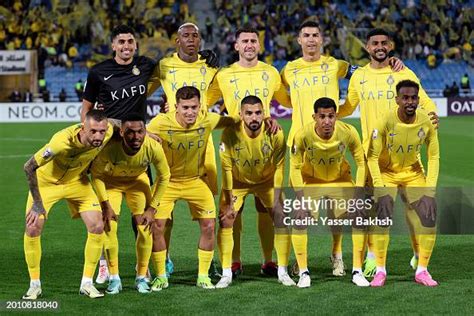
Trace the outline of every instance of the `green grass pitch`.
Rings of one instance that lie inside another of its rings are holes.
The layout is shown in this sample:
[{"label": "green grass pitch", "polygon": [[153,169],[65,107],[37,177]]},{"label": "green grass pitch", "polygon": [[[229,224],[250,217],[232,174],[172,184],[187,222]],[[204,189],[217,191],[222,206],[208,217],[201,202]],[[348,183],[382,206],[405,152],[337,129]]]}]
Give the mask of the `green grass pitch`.
[{"label": "green grass pitch", "polygon": [[[83,250],[86,234],[84,226],[80,220],[71,220],[65,203],[60,203],[52,209],[42,237],[43,258],[41,263],[42,273],[43,300],[58,300],[61,312],[71,314],[95,314],[110,315],[135,313],[154,314],[187,314],[194,313],[207,314],[242,313],[287,314],[314,313],[331,314],[335,313],[350,314],[408,313],[423,314],[473,314],[474,235],[443,235],[438,237],[430,266],[431,273],[442,284],[436,288],[426,288],[413,283],[413,272],[408,264],[412,254],[408,235],[392,235],[388,256],[388,279],[385,288],[358,288],[350,283],[350,271],[352,260],[352,243],[349,233],[344,236],[343,251],[348,275],[339,279],[332,276],[328,258],[331,250],[330,235],[311,235],[309,245],[309,260],[313,283],[310,289],[285,288],[277,283],[276,279],[262,277],[258,274],[261,255],[256,228],[256,217],[252,198],[247,200],[244,216],[244,231],[242,243],[244,273],[229,289],[206,291],[194,287],[197,271],[197,251],[198,225],[191,221],[187,206],[180,202],[174,212],[176,218],[172,238],[171,253],[176,269],[170,280],[170,288],[164,291],[141,296],[133,289],[135,257],[134,243],[129,214],[123,209],[119,229],[121,274],[124,290],[121,294],[94,301],[78,295],[83,259]],[[23,253],[24,209],[27,191],[27,184],[22,168],[25,161],[49,139],[54,132],[70,124],[66,123],[33,124],[1,124],[0,129],[1,198],[0,289],[0,301],[18,300],[28,288],[29,279]],[[474,119],[469,117],[442,118],[440,128],[441,158],[439,186],[461,186],[470,187],[474,186],[473,143],[472,126]],[[291,121],[282,120],[281,123],[287,133]],[[357,120],[347,120],[359,128]],[[217,146],[220,132],[214,134]]]}]

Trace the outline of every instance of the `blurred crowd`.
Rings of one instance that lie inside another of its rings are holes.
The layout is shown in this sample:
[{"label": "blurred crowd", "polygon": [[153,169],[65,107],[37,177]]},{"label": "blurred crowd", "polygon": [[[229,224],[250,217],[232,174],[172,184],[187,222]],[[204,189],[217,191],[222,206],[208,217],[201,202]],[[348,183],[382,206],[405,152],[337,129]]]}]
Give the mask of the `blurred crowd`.
[{"label": "blurred crowd", "polygon": [[76,62],[85,62],[90,66],[94,63],[110,57],[110,33],[114,26],[121,24],[129,24],[135,28],[140,39],[140,53],[148,53],[159,57],[174,47],[172,38],[178,26],[185,21],[193,21],[194,17],[190,13],[186,0],[26,0],[1,0],[0,5],[0,49],[38,49],[39,65],[42,69],[45,63],[70,67]]},{"label": "blurred crowd", "polygon": [[[324,33],[324,52],[340,58],[344,55],[356,55],[362,51],[363,40],[368,29],[380,26],[392,33],[397,54],[404,59],[425,59],[429,67],[435,67],[445,59],[465,60],[473,66],[472,48],[474,44],[473,18],[474,13],[471,1],[437,0],[414,0],[396,1],[380,0],[370,1],[366,0],[344,1],[298,0],[277,2],[273,1],[245,0],[215,0],[217,15],[216,28],[220,31],[217,48],[226,63],[236,59],[232,54],[233,34],[239,26],[249,24],[258,29],[263,45],[261,53],[268,62],[273,62],[277,66],[300,55],[295,38],[298,26],[306,19],[310,18],[319,22]],[[357,39],[359,47],[352,45],[352,36]]]}]

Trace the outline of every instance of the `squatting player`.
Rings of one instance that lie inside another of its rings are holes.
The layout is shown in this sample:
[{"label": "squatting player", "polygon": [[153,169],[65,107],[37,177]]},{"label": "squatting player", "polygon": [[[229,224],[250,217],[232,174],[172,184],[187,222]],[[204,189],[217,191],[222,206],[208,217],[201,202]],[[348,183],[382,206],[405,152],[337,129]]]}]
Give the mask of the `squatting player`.
[{"label": "squatting player", "polygon": [[[366,49],[370,56],[370,63],[363,67],[357,69],[350,80],[347,97],[344,105],[340,107],[338,114],[340,118],[347,116],[353,113],[357,106],[360,106],[361,125],[362,133],[362,140],[365,154],[367,154],[371,133],[377,121],[379,120],[391,110],[398,107],[395,101],[395,97],[396,93],[395,88],[397,83],[402,80],[408,79],[419,83],[419,79],[410,69],[406,67],[400,71],[395,72],[390,68],[389,55],[393,48],[390,36],[384,29],[373,29],[367,35]],[[438,118],[436,114],[437,109],[435,104],[427,95],[420,85],[419,98],[419,107],[427,111],[432,116],[433,124],[438,124]],[[369,250],[364,272],[365,276],[372,276],[375,272],[375,258],[371,250],[373,244],[372,239],[372,233],[369,237]],[[412,246],[415,253],[410,263],[415,270],[418,256],[416,252],[416,239],[412,235]],[[369,177],[367,185],[371,185]]]},{"label": "squatting player", "polygon": [[[118,294],[122,288],[121,280],[119,276],[119,245],[117,236],[118,220],[122,203],[123,195],[137,225],[138,232],[136,242],[137,269],[135,286],[140,293],[149,293],[150,288],[145,280],[152,249],[152,243],[151,226],[154,220],[154,215],[169,181],[170,174],[168,165],[161,145],[146,135],[145,122],[140,114],[130,113],[121,120],[120,138],[115,138],[110,141],[92,163],[91,170],[93,182],[102,210],[106,228],[105,233],[106,237],[104,248],[106,253],[110,275],[106,294]],[[154,192],[150,191],[150,182],[146,172],[148,164],[153,164],[157,172],[157,179]]]},{"label": "squatting player", "polygon": [[[176,51],[160,60],[148,85],[148,94],[150,95],[161,86],[165,94],[168,106],[172,112],[176,111],[176,100],[175,96],[178,89],[185,86],[194,86],[200,91],[201,99],[201,110],[207,113],[207,93],[209,86],[217,71],[218,61],[212,51],[206,50],[198,53],[201,43],[201,37],[199,29],[194,23],[184,23],[178,28],[176,42],[177,47]],[[212,136],[210,136],[204,164],[205,168],[205,179],[215,196],[217,193],[217,170],[214,147]],[[168,250],[166,267],[168,274],[172,273],[174,269],[173,263],[170,258],[169,251],[172,226],[172,219],[167,224],[168,226],[165,235]],[[201,59],[208,56],[206,60]]]},{"label": "squatting player", "polygon": [[[276,68],[258,60],[258,54],[260,50],[258,31],[253,28],[244,27],[236,31],[234,49],[239,53],[239,60],[232,64],[219,70],[209,89],[209,105],[214,104],[219,98],[223,97],[225,108],[230,116],[239,116],[241,101],[247,96],[251,95],[259,97],[262,101],[264,117],[270,117],[270,104],[273,98],[289,107],[289,99],[282,85],[280,76]],[[272,258],[274,234],[272,219],[267,209],[261,202],[257,196],[254,201],[258,212],[258,228],[264,260],[261,271],[263,274],[276,275],[277,270]],[[235,219],[233,232],[234,238],[233,262],[232,267],[234,273],[240,273],[242,268],[240,254],[240,244],[242,225],[240,211]]]},{"label": "squatting player", "polygon": [[[217,237],[223,271],[221,280],[216,284],[216,288],[224,288],[229,286],[232,281],[231,261],[234,242],[233,237],[233,226],[236,214],[240,209],[247,195],[252,194],[258,198],[269,213],[273,215],[274,198],[279,199],[284,175],[284,161],[286,149],[283,132],[280,130],[276,135],[269,135],[263,130],[264,108],[261,99],[255,96],[247,96],[242,99],[240,112],[241,124],[228,127],[223,131],[220,147],[220,154],[222,166],[222,189],[219,219],[220,225]],[[278,273],[279,281],[287,286],[296,285],[289,276],[287,270],[291,239],[284,226],[275,224],[277,230],[275,241],[278,259]]]},{"label": "squatting player", "polygon": [[104,229],[100,205],[86,174],[87,169],[91,161],[98,155],[104,144],[109,141],[113,133],[113,127],[108,123],[104,111],[92,110],[86,114],[84,123],[71,126],[56,133],[47,144],[28,160],[24,167],[28,179],[29,193],[26,209],[26,229],[24,237],[24,245],[25,257],[30,277],[30,287],[22,299],[37,299],[42,293],[40,278],[41,244],[41,235],[47,215],[52,206],[62,199],[66,199],[73,218],[81,217],[84,222],[88,232],[87,240],[85,246],[85,257],[83,273],[80,289],[80,293],[95,299],[103,296],[93,285],[92,278],[104,244]]},{"label": "squatting player", "polygon": [[[296,133],[292,145],[290,157],[290,180],[298,198],[308,195],[317,200],[322,196],[326,196],[332,199],[347,199],[352,198],[353,194],[350,188],[354,186],[350,171],[350,166],[344,156],[348,148],[357,164],[356,187],[363,188],[365,172],[364,156],[360,139],[356,130],[353,126],[336,120],[337,105],[333,99],[323,97],[315,100],[314,107],[313,122],[306,125]],[[300,278],[297,287],[309,287],[311,283],[307,262],[307,234],[306,227],[293,227],[292,242],[299,269]],[[333,264],[333,275],[340,276],[345,274],[341,251],[333,245],[331,260]],[[334,208],[330,210],[332,218],[342,218],[347,215],[345,209]],[[353,275],[353,282],[368,285],[367,281],[360,272]],[[301,216],[310,216],[301,209]],[[360,236],[354,234],[355,239]]]},{"label": "squatting player", "polygon": [[[410,80],[402,80],[396,86],[396,102],[398,107],[388,111],[387,115],[376,123],[372,131],[369,145],[367,158],[375,190],[377,217],[382,219],[392,216],[394,203],[398,189],[406,202],[406,215],[416,242],[416,247],[415,251],[419,254],[419,258],[415,274],[415,281],[420,284],[431,287],[439,284],[432,278],[427,269],[435,242],[436,226],[436,202],[434,198],[439,170],[439,146],[437,133],[429,115],[424,111],[417,111],[420,88],[419,84]],[[389,237],[389,228],[376,227],[382,232],[373,235],[375,239],[373,248],[376,256],[376,274],[370,285],[375,287],[384,286],[387,274],[385,267]],[[424,143],[427,147],[428,166],[426,176],[419,157]]]},{"label": "squatting player", "polygon": [[213,289],[214,286],[208,276],[208,272],[214,253],[214,232],[216,215],[213,195],[210,189],[203,179],[204,173],[204,159],[209,136],[214,128],[221,128],[239,122],[238,118],[220,116],[214,113],[202,112],[200,108],[200,92],[196,87],[186,86],[177,90],[176,95],[177,104],[176,111],[158,115],[149,124],[148,131],[157,135],[163,140],[163,148],[170,168],[171,176],[170,181],[155,215],[155,226],[152,259],[157,276],[152,282],[152,291],[158,291],[169,286],[165,266],[167,249],[164,237],[165,224],[171,217],[176,200],[182,199],[188,202],[193,219],[199,222],[201,232],[198,247],[199,268],[197,286],[207,289]]}]

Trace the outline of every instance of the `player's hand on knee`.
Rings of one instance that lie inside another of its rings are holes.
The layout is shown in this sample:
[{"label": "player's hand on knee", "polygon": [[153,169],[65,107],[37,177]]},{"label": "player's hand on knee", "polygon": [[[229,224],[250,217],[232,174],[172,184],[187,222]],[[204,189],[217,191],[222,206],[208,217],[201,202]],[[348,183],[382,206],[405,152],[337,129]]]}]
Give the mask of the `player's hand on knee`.
[{"label": "player's hand on knee", "polygon": [[268,117],[264,119],[264,120],[267,132],[273,135],[277,133],[280,129],[281,131],[281,127],[277,121],[277,120],[274,119],[270,117]]},{"label": "player's hand on knee", "polygon": [[391,68],[394,72],[398,72],[404,69],[405,67],[403,61],[396,57],[391,56],[389,59],[389,63],[391,67]]},{"label": "player's hand on knee", "polygon": [[412,203],[411,205],[414,209],[420,219],[421,222],[424,227],[435,227],[436,223],[437,213],[437,204],[435,198],[424,195],[419,200]]},{"label": "player's hand on knee", "polygon": [[434,126],[435,129],[438,129],[439,127],[439,117],[436,112],[432,111],[433,112],[429,112],[428,114],[430,117],[431,122]]},{"label": "player's hand on knee", "polygon": [[148,230],[151,234],[154,221],[154,217],[156,212],[156,209],[152,207],[148,207],[145,211],[141,217],[141,222],[140,224],[145,226],[145,230]]},{"label": "player's hand on knee", "polygon": [[202,60],[204,59],[207,66],[214,68],[218,68],[219,66],[219,59],[214,51],[210,50],[203,50],[198,52],[199,56],[200,54],[200,59]]},{"label": "player's hand on knee", "polygon": [[378,198],[377,203],[376,209],[377,211],[377,218],[381,219],[392,218],[393,214],[394,205],[394,201],[392,197],[388,194]]},{"label": "player's hand on knee", "polygon": [[117,221],[117,217],[110,204],[109,201],[103,201],[105,202],[101,202],[102,216],[102,217],[104,224],[104,231],[106,232],[110,232],[110,221],[112,220]]},{"label": "player's hand on knee", "polygon": [[29,211],[26,216],[26,223],[27,227],[33,227],[38,225],[39,220],[42,214],[44,216],[45,220],[47,219],[46,215],[46,211],[41,201],[37,203],[33,203],[32,207]]},{"label": "player's hand on knee", "polygon": [[221,224],[226,224],[235,220],[236,214],[233,204],[234,203],[228,204],[224,204],[226,203],[220,205],[219,219]]}]

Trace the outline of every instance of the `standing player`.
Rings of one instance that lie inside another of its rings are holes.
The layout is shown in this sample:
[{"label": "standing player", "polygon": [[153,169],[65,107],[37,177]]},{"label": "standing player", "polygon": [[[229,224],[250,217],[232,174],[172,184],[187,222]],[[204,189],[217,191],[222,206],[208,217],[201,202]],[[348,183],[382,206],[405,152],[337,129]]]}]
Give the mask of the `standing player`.
[{"label": "standing player", "polygon": [[[219,98],[223,97],[225,108],[230,116],[238,116],[242,99],[250,95],[256,96],[262,100],[264,117],[270,117],[270,101],[276,98],[281,103],[289,105],[289,100],[283,89],[280,76],[276,68],[258,60],[258,54],[260,47],[257,29],[249,28],[243,28],[236,31],[234,48],[239,53],[239,60],[231,65],[219,70],[209,90],[208,105],[214,104]],[[258,227],[264,259],[262,267],[262,273],[276,276],[277,270],[272,258],[274,233],[272,218],[265,207],[256,196],[256,206],[258,213]],[[233,269],[237,274],[241,271],[240,248],[240,242],[242,226],[241,216],[237,215],[233,231],[234,236]]]},{"label": "standing player", "polygon": [[104,297],[94,286],[92,279],[104,242],[102,215],[98,200],[85,173],[91,161],[95,158],[102,148],[103,144],[107,143],[112,136],[113,128],[108,123],[103,111],[92,110],[87,113],[83,125],[77,124],[62,130],[55,134],[47,144],[28,160],[24,168],[27,176],[30,191],[26,208],[26,229],[24,237],[24,251],[30,277],[30,288],[22,299],[37,299],[42,293],[40,278],[41,244],[41,235],[47,215],[52,206],[61,199],[65,199],[74,218],[81,217],[86,226],[88,233],[85,249],[85,258],[83,275],[79,292],[92,298]]},{"label": "standing player", "polygon": [[[110,273],[109,283],[106,294],[117,294],[123,289],[119,275],[118,254],[119,245],[117,235],[118,223],[122,202],[123,194],[137,225],[138,234],[136,240],[137,271],[136,280],[136,288],[141,293],[150,293],[150,288],[145,280],[152,249],[152,237],[150,228],[154,220],[154,215],[169,181],[170,174],[165,155],[160,144],[146,135],[145,122],[141,115],[131,113],[122,119],[120,133],[121,137],[110,141],[92,163],[91,170],[93,181],[102,210],[105,221],[106,231],[105,249]],[[149,178],[146,173],[148,163],[154,164],[158,176],[155,191],[151,194]]]},{"label": "standing player", "polygon": [[214,250],[215,206],[212,192],[202,178],[205,172],[204,165],[204,159],[209,136],[214,128],[223,127],[237,123],[238,119],[231,117],[226,117],[213,113],[201,112],[200,107],[200,93],[198,89],[191,86],[179,88],[176,94],[177,105],[176,111],[158,115],[149,124],[148,131],[157,135],[163,140],[163,148],[170,168],[171,176],[170,182],[161,201],[155,216],[155,226],[152,259],[157,276],[152,284],[152,291],[158,291],[169,286],[165,266],[167,249],[164,236],[166,221],[171,218],[175,202],[180,199],[186,200],[189,204],[193,219],[198,220],[201,231],[198,247],[199,271],[198,275],[197,286],[207,289],[213,289],[214,286],[208,276],[208,272],[213,256]]},{"label": "standing player", "polygon": [[[410,80],[402,80],[396,86],[396,102],[399,108],[394,108],[388,111],[386,117],[379,119],[372,131],[368,152],[368,164],[372,176],[377,202],[377,219],[392,218],[394,200],[400,187],[407,205],[406,214],[416,241],[416,251],[419,255],[415,276],[415,282],[427,286],[437,286],[438,284],[427,271],[428,264],[434,247],[436,230],[436,202],[434,198],[439,169],[439,146],[437,133],[428,114],[423,111],[417,111],[420,88],[419,84]],[[370,285],[376,287],[383,286],[385,282],[387,273],[385,267],[386,258],[389,239],[388,228],[377,227],[381,232],[374,235],[375,240],[373,246],[376,257],[377,272]],[[424,143],[427,145],[428,168],[426,176],[419,158]]]},{"label": "standing player", "polygon": [[[284,162],[286,147],[284,141],[284,136],[281,130],[276,135],[269,135],[263,130],[262,125],[264,117],[262,100],[254,95],[243,98],[240,113],[242,124],[228,127],[223,131],[220,149],[223,179],[219,218],[220,224],[217,237],[223,271],[221,280],[216,284],[216,288],[226,288],[232,283],[232,273],[231,269],[233,241],[233,226],[236,214],[240,209],[247,195],[252,194],[257,197],[271,215],[275,199],[279,199],[284,175]],[[296,285],[288,274],[287,269],[290,247],[290,236],[284,227],[275,225],[280,230],[275,236],[275,241],[278,259],[278,277],[280,282],[287,286]]]},{"label": "standing player", "polygon": [[[397,108],[395,100],[396,91],[395,90],[396,84],[402,80],[408,79],[413,81],[419,83],[419,80],[413,72],[406,67],[400,71],[394,72],[390,67],[389,54],[393,49],[390,36],[385,30],[379,29],[373,29],[368,33],[367,38],[366,49],[370,56],[370,63],[363,67],[357,69],[354,73],[350,81],[346,100],[343,106],[339,108],[338,117],[341,118],[352,114],[358,105],[360,108],[361,125],[362,133],[362,138],[365,154],[367,154],[371,134],[376,122],[386,115],[392,109]],[[436,105],[427,95],[420,85],[419,97],[420,107],[428,112],[432,118],[434,124],[438,125],[438,118],[436,114]],[[371,250],[372,246],[371,235],[369,237],[369,251],[364,272],[365,276],[372,276],[375,272],[375,258]],[[418,254],[415,252],[410,264],[415,268]],[[416,239],[411,235],[413,250],[416,250]],[[367,183],[370,185],[370,178]]]},{"label": "standing player", "polygon": [[[176,111],[176,100],[175,96],[178,89],[185,86],[191,86],[195,87],[200,91],[201,99],[201,110],[207,113],[207,93],[209,86],[217,71],[218,59],[212,51],[206,50],[198,53],[201,43],[201,36],[198,27],[192,23],[184,23],[178,29],[176,41],[177,48],[176,52],[160,60],[148,85],[149,95],[161,86],[164,91],[169,109],[173,112]],[[215,196],[217,193],[217,171],[214,146],[211,135],[206,152],[205,162],[205,179]],[[171,260],[169,257],[169,250],[172,226],[172,220],[169,220],[165,236],[168,250],[167,259],[167,274],[172,273],[174,268]],[[208,59],[203,60],[204,56]]]},{"label": "standing player", "polygon": [[[322,195],[333,199],[347,199],[353,197],[348,195],[348,189],[354,186],[350,171],[350,166],[345,158],[346,149],[349,149],[357,165],[356,186],[360,188],[364,186],[365,167],[362,146],[356,129],[352,126],[336,120],[337,107],[335,101],[329,98],[323,97],[315,101],[314,106],[313,122],[306,125],[296,133],[292,144],[290,164],[290,180],[298,198],[302,198],[308,192],[313,199],[318,200]],[[307,262],[307,233],[305,227],[293,227],[292,241],[299,268],[300,278],[297,287],[309,287],[311,283]],[[345,274],[341,251],[333,248],[333,254],[331,258],[333,265],[333,275],[340,276]],[[335,208],[331,210],[333,218],[344,218],[347,210]],[[367,280],[360,274],[352,281],[368,286]]]}]

